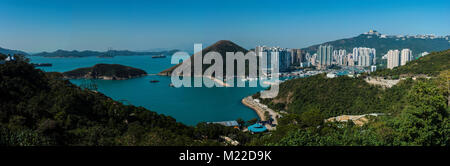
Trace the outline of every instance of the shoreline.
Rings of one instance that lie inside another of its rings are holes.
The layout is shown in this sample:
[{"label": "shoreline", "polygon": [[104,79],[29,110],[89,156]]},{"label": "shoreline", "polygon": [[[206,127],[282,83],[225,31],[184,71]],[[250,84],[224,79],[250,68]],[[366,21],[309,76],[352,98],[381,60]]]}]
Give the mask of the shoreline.
[{"label": "shoreline", "polygon": [[250,103],[252,102],[248,100],[252,100],[254,99],[250,96],[246,96],[248,97],[243,98],[241,102],[246,106],[255,111],[260,120],[262,121],[266,120],[266,118],[264,114],[264,110],[260,107],[254,105]]},{"label": "shoreline", "polygon": [[232,86],[227,83],[214,77],[209,76],[205,76],[205,77],[210,79],[215,82],[223,86],[224,87],[230,87]]},{"label": "shoreline", "polygon": [[[272,118],[273,120],[272,124],[278,125],[278,118],[281,117],[279,114],[266,106],[253,100],[252,96],[247,96],[241,100],[242,104],[243,104],[256,112],[261,121],[266,121],[269,119],[265,115],[266,110]],[[267,124],[264,126],[269,130],[274,130],[277,128],[275,127],[270,126],[272,125]],[[266,107],[263,107],[264,106]]]}]

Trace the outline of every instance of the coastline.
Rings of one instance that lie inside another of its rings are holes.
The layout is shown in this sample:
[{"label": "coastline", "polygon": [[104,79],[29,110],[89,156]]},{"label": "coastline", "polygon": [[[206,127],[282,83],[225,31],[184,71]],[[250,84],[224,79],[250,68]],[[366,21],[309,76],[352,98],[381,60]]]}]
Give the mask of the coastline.
[{"label": "coastline", "polygon": [[[252,97],[253,96],[246,96],[248,97],[243,98],[241,102],[246,106],[250,108],[256,112],[261,121],[266,121],[270,118],[265,116],[265,112],[267,111],[272,118],[273,120],[272,124],[278,125],[278,118],[281,117],[279,113],[276,112],[264,105],[258,102],[255,102]],[[267,124],[264,126],[269,130],[274,130],[277,128],[275,127],[270,126],[272,125]]]},{"label": "coastline", "polygon": [[266,119],[266,118],[264,114],[264,110],[260,107],[256,105],[252,104],[252,102],[253,98],[250,96],[246,96],[248,97],[243,98],[241,102],[246,106],[255,111],[261,121],[267,120]]},{"label": "coastline", "polygon": [[232,86],[227,83],[214,77],[209,76],[205,76],[205,77],[210,79],[215,82],[223,86],[224,87],[230,87]]}]

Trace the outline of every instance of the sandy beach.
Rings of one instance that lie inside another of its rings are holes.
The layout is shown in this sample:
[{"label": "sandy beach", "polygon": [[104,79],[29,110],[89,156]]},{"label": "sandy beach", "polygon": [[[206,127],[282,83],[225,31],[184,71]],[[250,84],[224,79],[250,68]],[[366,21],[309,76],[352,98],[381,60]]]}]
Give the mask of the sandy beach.
[{"label": "sandy beach", "polygon": [[[266,117],[265,114],[266,110],[270,114],[274,121],[272,123],[277,125],[278,124],[277,120],[279,116],[280,117],[279,113],[274,111],[266,106],[253,100],[252,96],[249,96],[242,99],[242,103],[246,106],[254,110],[257,114],[261,121],[266,121],[270,117]],[[273,130],[277,128],[275,127],[273,127],[267,124],[266,123],[266,128],[269,130]]]}]

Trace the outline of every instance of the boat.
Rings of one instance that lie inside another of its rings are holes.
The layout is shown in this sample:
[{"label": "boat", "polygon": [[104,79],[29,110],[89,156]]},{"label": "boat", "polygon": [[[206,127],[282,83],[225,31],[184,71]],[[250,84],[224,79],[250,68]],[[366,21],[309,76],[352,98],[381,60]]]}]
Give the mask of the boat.
[{"label": "boat", "polygon": [[150,80],[150,83],[157,83],[161,81],[158,80]]},{"label": "boat", "polygon": [[101,55],[97,57],[101,58],[114,58],[114,56],[112,55]]},{"label": "boat", "polygon": [[170,83],[169,86],[171,87],[175,87],[174,84]]},{"label": "boat", "polygon": [[32,63],[33,66],[38,67],[50,67],[53,65],[50,63]]},{"label": "boat", "polygon": [[152,58],[165,58],[167,56],[163,55],[155,55],[157,56],[152,56]]}]

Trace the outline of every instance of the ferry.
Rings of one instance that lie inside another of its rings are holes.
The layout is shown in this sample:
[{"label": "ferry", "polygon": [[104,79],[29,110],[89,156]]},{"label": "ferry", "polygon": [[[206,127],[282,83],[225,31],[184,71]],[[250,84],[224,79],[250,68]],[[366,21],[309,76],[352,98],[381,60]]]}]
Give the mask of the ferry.
[{"label": "ferry", "polygon": [[114,56],[112,55],[101,55],[97,57],[101,58],[114,58]]},{"label": "ferry", "polygon": [[50,63],[32,63],[33,66],[38,67],[50,67],[53,65]]},{"label": "ferry", "polygon": [[152,56],[152,58],[165,58],[167,56],[163,55],[155,55],[157,56]]}]

